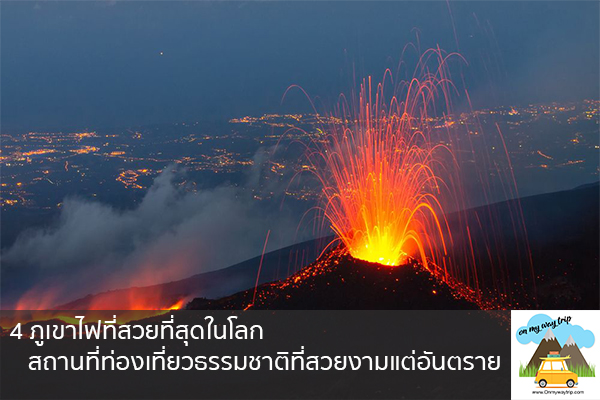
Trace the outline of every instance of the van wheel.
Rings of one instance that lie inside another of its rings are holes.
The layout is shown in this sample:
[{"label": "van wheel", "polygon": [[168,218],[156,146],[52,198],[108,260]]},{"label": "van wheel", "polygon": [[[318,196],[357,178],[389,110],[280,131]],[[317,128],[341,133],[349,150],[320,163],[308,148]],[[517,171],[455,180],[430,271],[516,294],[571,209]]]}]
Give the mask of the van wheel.
[{"label": "van wheel", "polygon": [[547,381],[543,379],[539,381],[539,385],[541,388],[545,388],[547,385]]},{"label": "van wheel", "polygon": [[574,385],[574,381],[571,379],[570,378],[567,382],[567,386],[570,388],[572,388]]}]

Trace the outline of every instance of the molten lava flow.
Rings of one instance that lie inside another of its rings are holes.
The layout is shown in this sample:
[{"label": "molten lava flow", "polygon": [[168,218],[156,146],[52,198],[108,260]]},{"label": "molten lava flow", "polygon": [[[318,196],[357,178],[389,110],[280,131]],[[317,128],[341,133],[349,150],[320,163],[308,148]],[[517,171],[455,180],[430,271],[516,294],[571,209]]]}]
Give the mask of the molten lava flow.
[{"label": "molten lava flow", "polygon": [[185,304],[185,303],[183,299],[181,299],[168,308],[166,309],[169,311],[174,310],[178,310],[182,309]]},{"label": "molten lava flow", "polygon": [[341,103],[339,116],[330,118],[326,139],[315,143],[308,157],[322,185],[325,204],[323,208],[324,214],[334,232],[353,257],[363,260],[393,266],[403,264],[409,256],[417,256],[428,269],[430,260],[435,260],[436,253],[446,254],[446,238],[449,234],[441,198],[443,192],[447,187],[439,172],[454,165],[452,154],[446,143],[434,143],[431,137],[430,110],[434,108],[437,96],[446,90],[448,84],[445,75],[445,60],[441,58],[437,69],[431,72],[420,64],[421,76],[398,85],[389,99],[385,99],[385,78],[374,91],[370,77],[362,82],[357,100],[350,106],[346,103]]}]

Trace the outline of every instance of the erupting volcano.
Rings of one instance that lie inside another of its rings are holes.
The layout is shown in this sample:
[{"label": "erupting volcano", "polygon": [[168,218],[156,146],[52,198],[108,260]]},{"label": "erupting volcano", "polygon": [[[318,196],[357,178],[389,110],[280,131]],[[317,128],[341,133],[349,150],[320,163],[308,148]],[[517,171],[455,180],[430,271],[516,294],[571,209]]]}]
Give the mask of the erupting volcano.
[{"label": "erupting volcano", "polygon": [[[421,56],[410,79],[395,81],[395,77],[389,69],[384,73],[383,80],[375,86],[370,77],[362,81],[358,94],[347,98],[342,95],[336,112],[329,119],[325,138],[312,141],[307,157],[323,189],[323,215],[338,239],[355,259],[391,266],[404,264],[409,256],[418,258],[425,268],[436,275],[448,276],[447,244],[453,239],[445,216],[449,209],[460,208],[462,191],[458,171],[459,167],[452,150],[453,141],[449,133],[433,132],[433,124],[438,113],[445,119],[451,109],[451,91],[454,87],[449,77],[448,62],[449,58],[460,58],[459,54],[445,54],[440,50],[430,49]],[[444,123],[451,125],[451,121],[447,118]]]},{"label": "erupting volcano", "polygon": [[428,258],[434,259],[437,252],[446,256],[447,223],[443,220],[444,207],[441,201],[442,187],[448,188],[438,171],[451,166],[451,152],[447,145],[433,143],[429,125],[429,109],[433,107],[437,97],[449,83],[444,76],[444,59],[432,73],[420,66],[422,77],[403,82],[394,91],[403,90],[405,95],[396,93],[386,102],[386,80],[378,84],[374,94],[371,78],[362,82],[358,99],[353,105],[341,103],[339,116],[329,126],[327,138],[317,144],[316,150],[310,154],[309,158],[323,186],[324,216],[330,222],[331,228],[353,257],[361,260],[393,266],[405,263],[407,255],[417,253],[425,267],[429,267]]},{"label": "erupting volcano", "polygon": [[[485,291],[493,298],[510,302],[512,295],[508,247],[516,248],[520,285],[534,274],[524,274],[522,268],[528,266],[532,270],[528,240],[519,201],[514,203],[501,215],[488,209],[465,213],[473,204],[489,203],[493,192],[500,188],[506,198],[519,198],[507,149],[501,131],[497,131],[497,138],[490,138],[490,143],[500,143],[504,151],[499,159],[494,159],[485,151],[476,151],[470,134],[471,130],[482,131],[481,126],[471,127],[453,110],[453,99],[462,96],[464,105],[471,106],[468,92],[454,84],[450,71],[450,62],[464,63],[462,56],[456,53],[447,53],[437,47],[419,55],[412,71],[403,59],[395,73],[387,68],[380,83],[374,83],[371,77],[362,80],[357,90],[349,96],[341,95],[334,112],[326,113],[321,135],[307,143],[306,157],[314,174],[322,187],[322,204],[317,209],[324,228],[329,227],[336,235],[332,247],[339,243],[355,259],[387,266],[397,266],[417,261],[437,279],[461,284],[473,291],[479,302],[487,302],[482,297]],[[506,217],[510,219],[512,237],[508,240],[499,238]],[[470,180],[470,191],[463,183]]]}]

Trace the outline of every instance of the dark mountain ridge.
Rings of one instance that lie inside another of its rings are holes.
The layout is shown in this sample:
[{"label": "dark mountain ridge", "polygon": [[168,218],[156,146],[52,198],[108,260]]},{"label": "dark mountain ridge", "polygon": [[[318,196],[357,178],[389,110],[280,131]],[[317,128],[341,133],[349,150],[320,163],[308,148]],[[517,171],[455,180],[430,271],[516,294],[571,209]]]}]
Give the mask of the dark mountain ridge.
[{"label": "dark mountain ridge", "polygon": [[[102,304],[105,310],[118,310],[131,298],[156,299],[155,304],[162,304],[167,307],[182,299],[189,300],[196,296],[219,298],[251,287],[256,284],[261,255],[230,267],[219,270],[197,274],[181,280],[150,286],[121,289],[94,294],[54,307],[58,310],[82,310],[89,309],[92,304]],[[265,254],[258,279],[259,284],[285,278],[316,259],[322,249],[327,243],[327,239],[315,239],[290,246]],[[153,303],[150,299],[147,303]]]},{"label": "dark mountain ridge", "polygon": [[297,273],[282,281],[269,283],[217,300],[198,298],[188,304],[186,309],[260,309],[283,310],[287,309],[302,310],[326,310],[423,309],[479,309],[478,305],[462,293],[434,276],[417,262],[411,261],[405,265],[394,267],[371,263],[353,258],[340,248],[329,252]]},{"label": "dark mountain ridge", "polygon": [[[600,305],[598,286],[599,277],[598,260],[600,192],[598,182],[570,190],[527,197],[519,200],[527,229],[535,280],[526,280],[525,285],[513,290],[517,295],[515,308],[570,309],[597,309]],[[107,305],[105,309],[119,309],[118,304],[125,304],[122,300],[132,297],[157,296],[168,299],[165,304],[178,299],[189,300],[193,298],[216,299],[255,287],[260,258],[259,256],[225,269],[195,275],[189,278],[153,286],[125,289],[91,295],[57,307],[55,309],[87,309],[90,304],[99,301]],[[259,284],[285,279],[296,272],[302,267],[314,261],[331,238],[322,238],[294,245],[265,254],[259,279]],[[483,215],[488,208],[500,216],[506,215],[515,204],[516,200],[512,200],[466,211]],[[506,226],[501,227],[500,234],[509,236],[512,232],[505,217]],[[517,258],[521,256],[509,248],[505,253],[508,260]],[[449,224],[457,223],[454,215],[448,215]],[[489,281],[491,276],[482,276]],[[519,271],[512,271],[516,277]]]}]

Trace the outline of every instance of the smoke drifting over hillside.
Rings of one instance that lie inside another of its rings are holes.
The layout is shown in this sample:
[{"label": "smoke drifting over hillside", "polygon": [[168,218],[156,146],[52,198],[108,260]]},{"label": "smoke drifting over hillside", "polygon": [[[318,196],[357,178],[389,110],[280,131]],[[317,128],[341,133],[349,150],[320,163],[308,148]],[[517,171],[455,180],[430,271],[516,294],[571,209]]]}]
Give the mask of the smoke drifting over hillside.
[{"label": "smoke drifting over hillside", "polygon": [[[108,205],[75,198],[66,199],[58,221],[53,226],[27,232],[19,237],[3,254],[2,266],[4,278],[10,275],[13,286],[3,288],[3,308],[8,308],[18,299],[19,293],[28,288],[35,290],[36,296],[27,296],[27,308],[48,307],[92,292],[132,286],[140,286],[178,279],[197,273],[222,268],[260,254],[268,230],[271,230],[268,249],[274,249],[302,239],[295,234],[299,219],[292,211],[251,200],[251,191],[229,186],[223,186],[195,193],[187,191],[177,185],[174,180],[178,174],[173,168],[168,168],[160,174],[137,207],[130,210],[118,210]],[[257,183],[253,171],[247,180]]]}]

